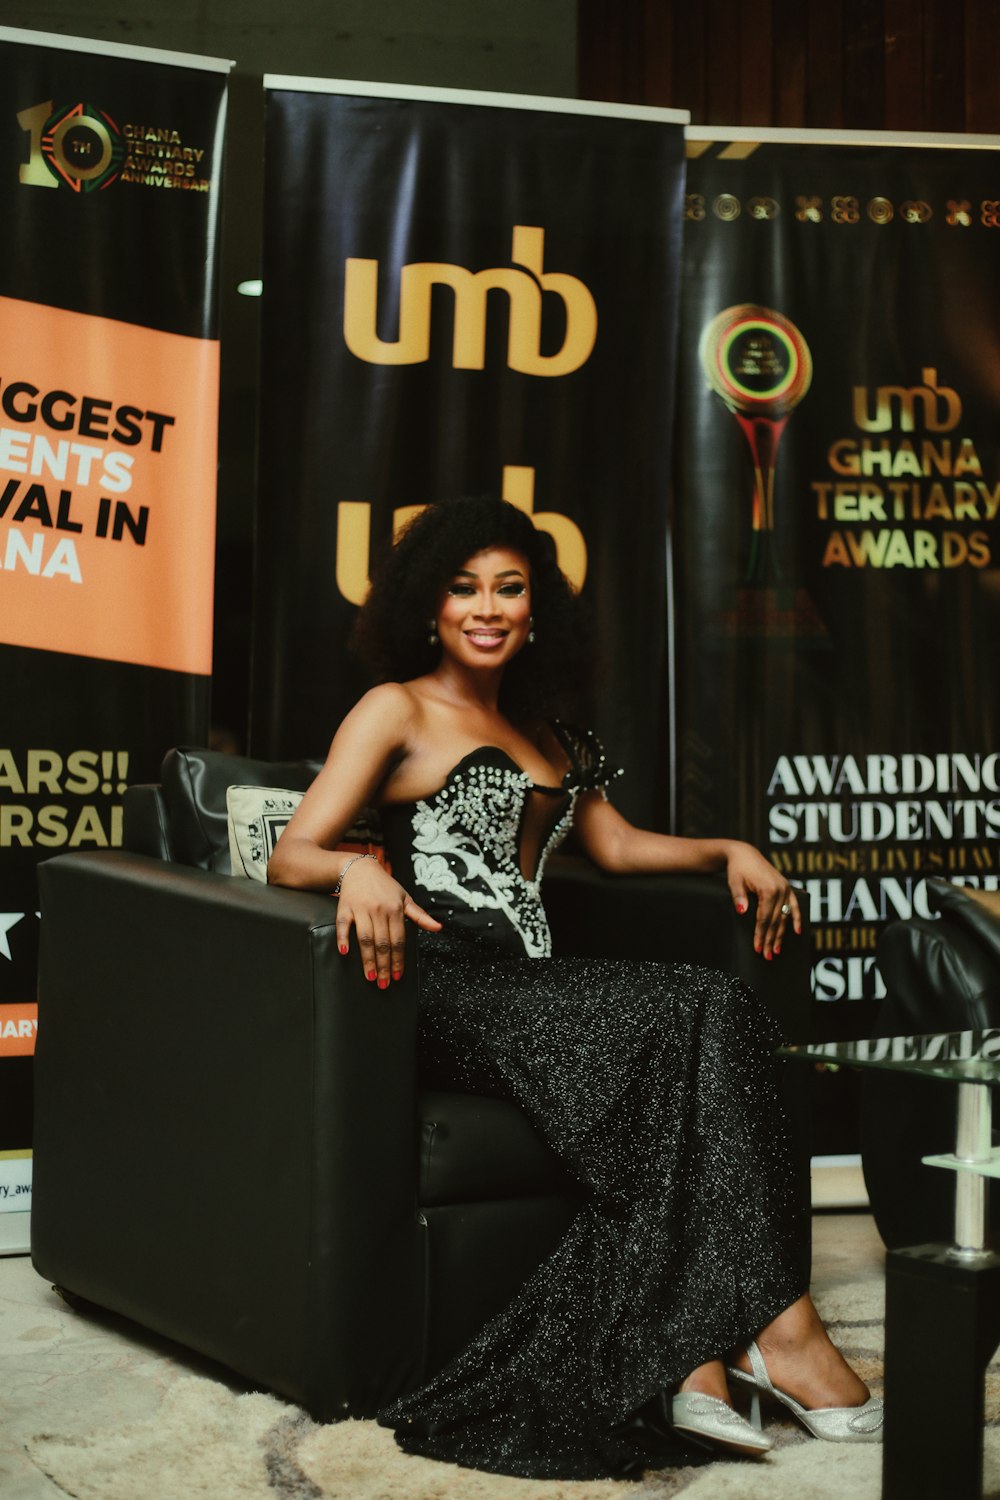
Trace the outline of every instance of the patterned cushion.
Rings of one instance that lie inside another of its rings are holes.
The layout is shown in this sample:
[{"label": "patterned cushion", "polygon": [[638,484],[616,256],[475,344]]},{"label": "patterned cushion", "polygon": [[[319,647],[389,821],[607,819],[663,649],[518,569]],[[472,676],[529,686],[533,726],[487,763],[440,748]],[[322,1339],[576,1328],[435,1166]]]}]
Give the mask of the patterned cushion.
[{"label": "patterned cushion", "polygon": [[[233,875],[266,883],[268,861],[277,841],[302,799],[303,792],[280,788],[243,785],[234,785],[227,788],[226,795],[231,871]],[[388,867],[384,854],[378,813],[366,807],[336,846],[338,850],[372,854]]]},{"label": "patterned cushion", "polygon": [[267,863],[277,841],[302,798],[302,793],[276,788],[235,785],[228,788],[226,794],[231,868],[234,876],[243,876],[266,884]]}]

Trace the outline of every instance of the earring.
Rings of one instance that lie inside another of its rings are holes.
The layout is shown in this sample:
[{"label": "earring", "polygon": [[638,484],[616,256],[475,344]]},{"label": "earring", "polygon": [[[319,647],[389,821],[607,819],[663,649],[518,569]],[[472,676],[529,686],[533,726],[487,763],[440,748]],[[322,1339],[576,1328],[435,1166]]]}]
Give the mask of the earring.
[{"label": "earring", "polygon": [[535,642],[534,618],[532,614],[529,618],[529,632],[527,638],[527,643],[531,644]]},{"label": "earring", "polygon": [[437,632],[437,626],[435,618],[430,618],[427,622],[427,627],[428,631],[427,642],[429,646],[433,647],[439,644],[439,638]]}]

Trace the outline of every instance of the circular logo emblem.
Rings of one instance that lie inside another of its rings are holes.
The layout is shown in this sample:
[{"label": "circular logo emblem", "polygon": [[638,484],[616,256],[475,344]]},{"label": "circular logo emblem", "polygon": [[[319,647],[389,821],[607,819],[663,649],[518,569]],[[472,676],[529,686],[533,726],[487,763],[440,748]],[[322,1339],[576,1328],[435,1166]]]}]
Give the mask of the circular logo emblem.
[{"label": "circular logo emblem", "polygon": [[45,123],[41,137],[41,151],[50,169],[76,192],[92,192],[108,186],[120,173],[125,157],[125,144],[117,125],[106,112],[84,102],[58,108]]},{"label": "circular logo emblem", "polygon": [[713,203],[713,210],[718,218],[725,222],[730,222],[739,217],[741,210],[740,200],[731,194],[720,194]]},{"label": "circular logo emblem", "polygon": [[702,336],[699,353],[709,384],[730,408],[745,415],[780,416],[797,405],[809,388],[813,372],[810,349],[798,328],[782,314],[762,306],[743,304],[722,311],[708,324]]}]

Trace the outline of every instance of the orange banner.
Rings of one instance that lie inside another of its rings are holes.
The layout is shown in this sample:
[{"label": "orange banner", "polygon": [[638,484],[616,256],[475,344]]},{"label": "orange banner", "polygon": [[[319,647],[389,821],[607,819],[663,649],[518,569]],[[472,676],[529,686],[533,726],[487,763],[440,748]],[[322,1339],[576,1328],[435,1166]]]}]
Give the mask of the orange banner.
[{"label": "orange banner", "polygon": [[101,317],[0,297],[0,643],[199,674],[211,671],[219,348],[217,341],[168,333]]},{"label": "orange banner", "polygon": [[38,1020],[38,1006],[34,1002],[0,1004],[0,1057],[29,1056],[34,1054]]}]

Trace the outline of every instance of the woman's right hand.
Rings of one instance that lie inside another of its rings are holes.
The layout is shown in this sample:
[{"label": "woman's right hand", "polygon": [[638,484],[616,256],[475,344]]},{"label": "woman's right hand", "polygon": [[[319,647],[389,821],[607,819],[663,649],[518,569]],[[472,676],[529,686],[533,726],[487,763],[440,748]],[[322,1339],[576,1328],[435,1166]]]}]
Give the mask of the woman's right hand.
[{"label": "woman's right hand", "polygon": [[387,988],[391,979],[401,979],[404,970],[405,922],[408,918],[426,931],[439,932],[442,925],[414,901],[376,858],[363,856],[352,859],[341,880],[336,927],[339,952],[344,955],[348,954],[350,930],[354,927],[366,977],[381,989]]}]

